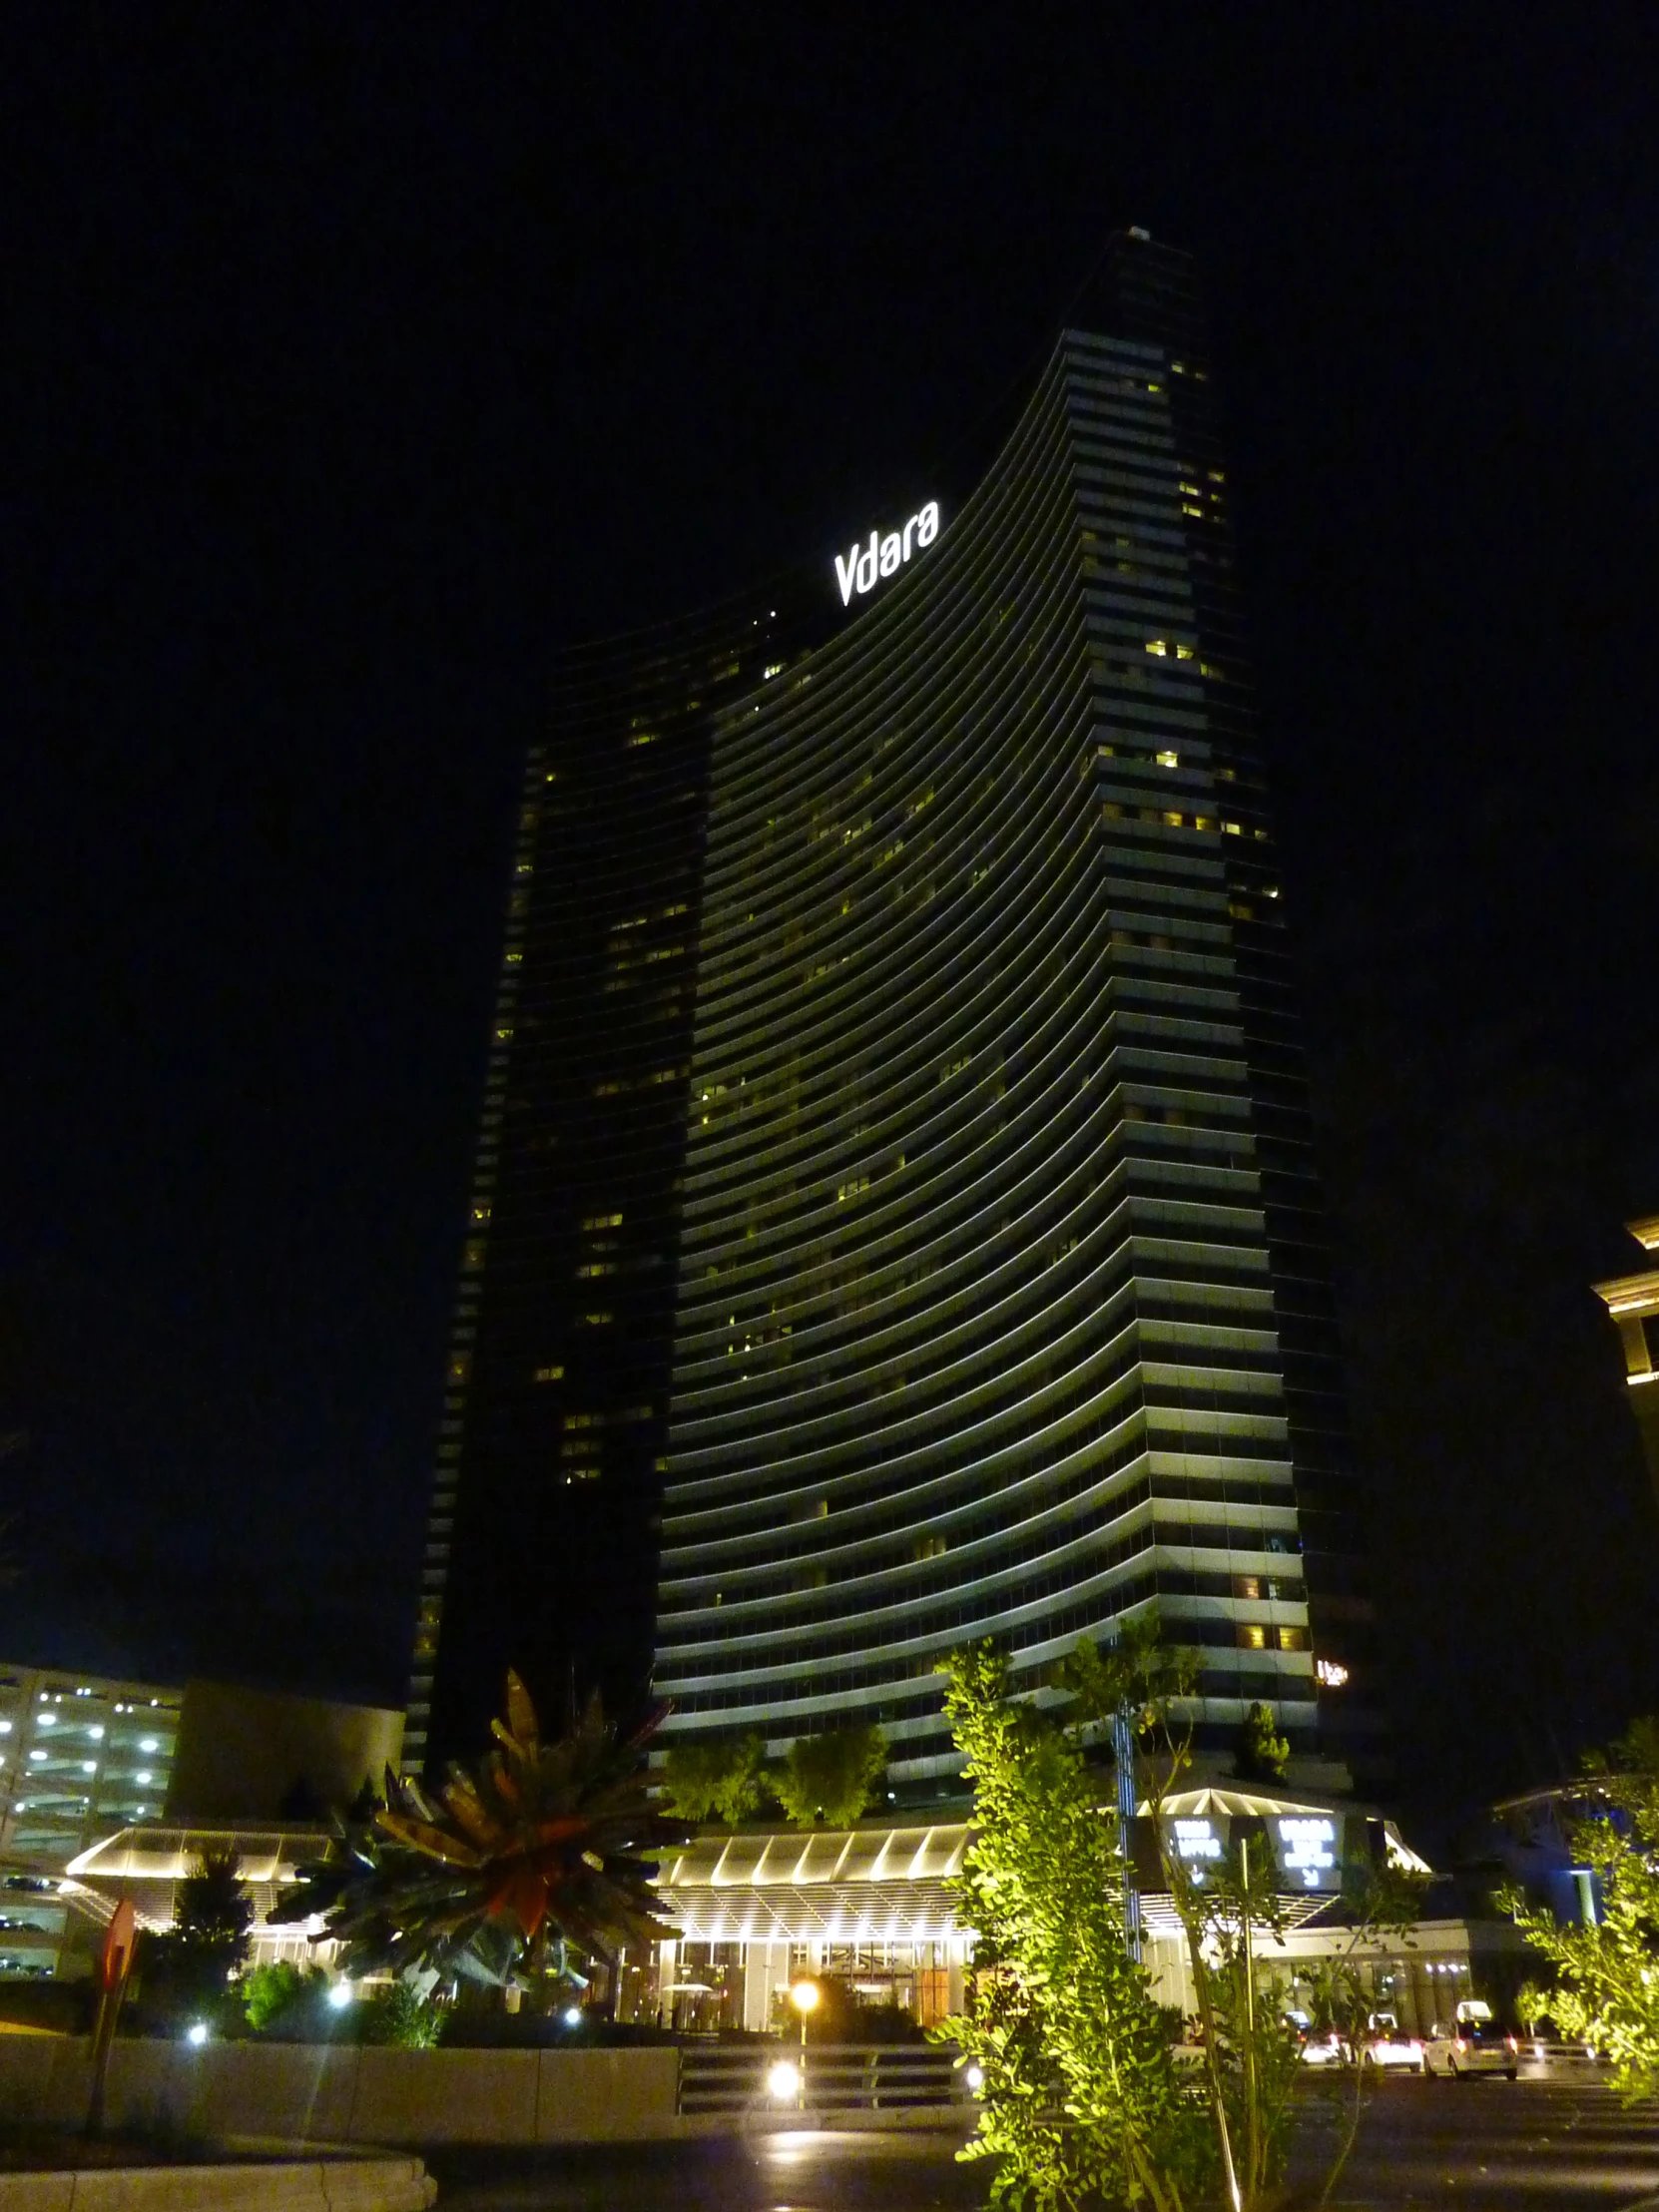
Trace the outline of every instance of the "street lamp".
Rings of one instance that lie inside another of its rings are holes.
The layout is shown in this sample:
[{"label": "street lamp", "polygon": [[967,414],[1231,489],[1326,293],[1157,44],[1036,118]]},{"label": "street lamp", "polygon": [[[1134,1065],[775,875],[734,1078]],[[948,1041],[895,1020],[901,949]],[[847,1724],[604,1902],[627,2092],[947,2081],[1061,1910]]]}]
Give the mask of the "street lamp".
[{"label": "street lamp", "polygon": [[807,2072],[806,2049],[807,2018],[819,2005],[822,1993],[819,1984],[809,1977],[804,1976],[793,1984],[790,1990],[790,2001],[800,2015],[800,2068],[801,2101],[804,2109]]}]

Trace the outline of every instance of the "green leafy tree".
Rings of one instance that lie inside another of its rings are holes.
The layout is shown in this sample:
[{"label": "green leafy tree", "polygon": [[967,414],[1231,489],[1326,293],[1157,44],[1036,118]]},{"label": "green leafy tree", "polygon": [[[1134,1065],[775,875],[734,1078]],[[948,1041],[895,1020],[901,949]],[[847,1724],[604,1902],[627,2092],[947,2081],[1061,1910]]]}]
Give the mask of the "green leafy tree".
[{"label": "green leafy tree", "polygon": [[1236,2212],[1271,2202],[1288,2152],[1290,2106],[1299,2054],[1292,2028],[1259,1984],[1254,1948],[1256,1929],[1278,1932],[1283,1920],[1266,1851],[1237,1850],[1205,1868],[1201,1882],[1174,1846],[1167,1800],[1192,1766],[1192,1706],[1200,1675],[1196,1654],[1165,1644],[1155,1616],[1124,1624],[1113,1644],[1080,1644],[1061,1670],[1073,1727],[1099,1738],[1121,1717],[1136,1752],[1136,1794],[1148,1804],[1169,1899],[1183,1931],[1202,2034],[1204,2079],[1215,2148],[1227,2197]]},{"label": "green leafy tree", "polygon": [[302,1968],[286,1959],[253,1966],[238,1982],[237,1989],[249,2028],[256,2034],[263,2034],[293,2015],[310,1999],[318,1995],[327,1978],[318,1967]]},{"label": "green leafy tree", "polygon": [[[1277,1870],[1265,1842],[1237,1845],[1199,1881],[1173,1844],[1167,1801],[1193,1764],[1191,1711],[1200,1673],[1197,1655],[1165,1645],[1155,1617],[1126,1625],[1113,1645],[1079,1647],[1062,1671],[1075,1722],[1097,1732],[1121,1714],[1137,1748],[1137,1789],[1152,1815],[1165,1883],[1183,1932],[1201,2020],[1209,2102],[1227,2195],[1239,2212],[1274,2203],[1287,2158],[1300,2065],[1300,2046],[1271,1979],[1260,1973],[1255,1933],[1281,1934],[1286,1920],[1276,1889]],[[1342,1971],[1332,1981],[1331,2000],[1349,2020],[1346,2069],[1336,2078],[1346,2097],[1346,2117],[1321,2201],[1328,2197],[1352,2148],[1370,2082],[1358,2065],[1359,2033],[1370,2013],[1357,1959],[1386,1934],[1403,1935],[1420,1910],[1422,1881],[1395,1868],[1368,1866],[1344,1872],[1350,1934]],[[1274,1733],[1271,1712],[1258,1706],[1268,1733]]]},{"label": "green leafy tree", "polygon": [[749,1733],[735,1739],[707,1744],[676,1744],[667,1751],[661,1774],[664,1800],[672,1813],[696,1824],[716,1820],[735,1826],[757,1811],[769,1793],[764,1740],[759,1734]]},{"label": "green leafy tree", "polygon": [[1279,1785],[1285,1782],[1290,1758],[1290,1743],[1278,1730],[1272,1707],[1261,1701],[1251,1705],[1241,1726],[1234,1771],[1240,1780],[1269,1785]]},{"label": "green leafy tree", "polygon": [[782,1765],[770,1772],[770,1786],[791,1822],[801,1827],[850,1825],[862,1815],[875,1796],[886,1769],[887,1746],[878,1725],[853,1725],[800,1738],[793,1743]]},{"label": "green leafy tree", "polygon": [[961,2155],[998,2159],[992,2201],[1051,2211],[1097,2198],[1179,2212],[1215,2169],[1203,2096],[1175,2061],[1165,2011],[1153,1998],[1149,1976],[1129,1955],[1125,1935],[1124,1873],[1114,1817],[1076,1736],[1029,1703],[1010,1698],[1006,1659],[988,1642],[953,1654],[946,1663],[945,1707],[973,1789],[973,1832],[955,1888],[959,1918],[977,1934],[964,2013],[940,2024],[938,2036],[954,2040],[983,2073],[976,2136]]},{"label": "green leafy tree", "polygon": [[442,2008],[407,1980],[401,1977],[361,2005],[363,2039],[369,2043],[401,2048],[424,2049],[434,2047],[440,2039],[445,2017]]},{"label": "green leafy tree", "polygon": [[1589,1754],[1578,1800],[1581,1815],[1569,1824],[1568,1839],[1575,1861],[1591,1871],[1599,1883],[1602,1917],[1594,1926],[1561,1927],[1547,1910],[1532,1908],[1513,1887],[1500,1894],[1500,1904],[1554,1970],[1554,1985],[1536,1999],[1562,2029],[1611,2061],[1617,2086],[1630,2099],[1659,2093],[1659,1716],[1638,1719],[1607,1754]]},{"label": "green leafy tree", "polygon": [[328,1863],[307,1871],[284,1910],[324,1918],[319,1936],[341,1942],[340,1967],[352,1977],[389,1968],[405,1976],[423,1969],[504,1985],[526,1973],[535,1988],[567,1966],[569,1952],[614,1963],[627,1944],[648,1947],[676,1931],[659,1916],[652,1881],[658,1851],[686,1839],[685,1826],[658,1813],[647,1794],[642,1751],[663,1713],[620,1742],[595,1695],[567,1735],[544,1742],[533,1704],[517,1674],[508,1673],[506,1719],[491,1723],[496,1745],[471,1773],[457,1762],[435,1797],[387,1771],[386,1801],[369,1826],[344,1837]]}]

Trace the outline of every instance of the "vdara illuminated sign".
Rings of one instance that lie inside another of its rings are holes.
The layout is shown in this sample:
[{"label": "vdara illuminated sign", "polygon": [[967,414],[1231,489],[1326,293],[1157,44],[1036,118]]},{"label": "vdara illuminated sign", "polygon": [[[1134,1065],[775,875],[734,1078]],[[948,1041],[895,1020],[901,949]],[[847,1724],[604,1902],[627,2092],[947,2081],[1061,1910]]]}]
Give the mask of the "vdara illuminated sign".
[{"label": "vdara illuminated sign", "polygon": [[835,555],[834,566],[843,606],[848,605],[855,591],[860,597],[872,590],[878,578],[889,577],[911,558],[913,548],[931,545],[939,531],[939,508],[937,502],[929,501],[907,520],[902,530],[883,534],[872,529],[865,547],[855,542],[844,557]]}]

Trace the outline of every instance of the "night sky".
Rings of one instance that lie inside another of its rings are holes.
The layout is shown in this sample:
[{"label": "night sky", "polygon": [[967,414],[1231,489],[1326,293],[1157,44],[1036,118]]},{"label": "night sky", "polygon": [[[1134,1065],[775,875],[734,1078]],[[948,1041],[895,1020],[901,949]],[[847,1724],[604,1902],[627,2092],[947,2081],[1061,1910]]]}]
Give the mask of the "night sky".
[{"label": "night sky", "polygon": [[1121,8],[1067,10],[49,9],[12,22],[0,80],[13,250],[6,284],[0,1147],[0,1428],[25,1431],[0,1466],[16,1580],[0,1597],[0,1654],[178,1676],[192,1668],[399,1702],[520,765],[559,646],[700,605],[848,537],[1029,380],[1112,227],[1131,221],[1198,255],[1209,294],[1292,918],[1298,933],[1360,1451],[1371,1480],[1406,1802],[1452,1801],[1542,1775],[1659,1695],[1659,1527],[1594,1279],[1641,1264],[1621,1222],[1659,1209],[1659,167],[1652,154],[1659,34],[1646,8]]}]

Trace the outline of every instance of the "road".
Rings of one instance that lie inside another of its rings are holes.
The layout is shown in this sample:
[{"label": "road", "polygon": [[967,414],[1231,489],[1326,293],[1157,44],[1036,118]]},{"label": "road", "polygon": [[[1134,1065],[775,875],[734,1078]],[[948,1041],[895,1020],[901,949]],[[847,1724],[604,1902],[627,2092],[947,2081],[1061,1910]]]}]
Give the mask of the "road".
[{"label": "road", "polygon": [[[1458,2207],[1460,2212],[1621,2212],[1659,2194],[1659,2115],[1651,2108],[1632,2114],[1607,2088],[1580,2080],[1555,2081],[1533,2077],[1511,2084],[1499,2078],[1454,2083],[1410,2077],[1387,2079],[1373,2100],[1356,2150],[1343,2176],[1338,2198],[1345,2206],[1394,2208]],[[1296,2170],[1307,2171],[1320,2144],[1310,2128]]]},{"label": "road", "polygon": [[[1489,2080],[1456,2084],[1403,2078],[1382,2083],[1333,2206],[1352,2212],[1625,2212],[1651,2198],[1659,2212],[1659,2114],[1630,2115],[1607,2089],[1587,2083]],[[952,2139],[812,2132],[756,2140],[537,2154],[433,2151],[427,2161],[442,2185],[438,2212],[976,2212],[985,2204],[987,2169],[954,2163]],[[1327,2127],[1319,2107],[1311,2104],[1295,2174],[1313,2171]]]}]

